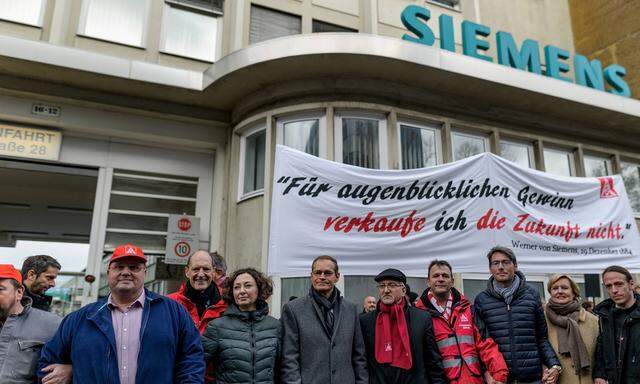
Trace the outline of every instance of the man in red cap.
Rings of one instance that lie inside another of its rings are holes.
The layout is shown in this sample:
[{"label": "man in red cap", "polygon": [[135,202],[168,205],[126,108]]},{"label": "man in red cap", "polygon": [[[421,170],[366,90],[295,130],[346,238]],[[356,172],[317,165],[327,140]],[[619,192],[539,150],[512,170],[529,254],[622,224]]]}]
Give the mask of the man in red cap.
[{"label": "man in red cap", "polygon": [[24,288],[21,273],[10,264],[0,264],[0,383],[33,383],[36,379],[36,368],[40,351],[42,347],[55,333],[61,320],[58,316],[32,307],[32,299],[24,295]]},{"label": "man in red cap", "polygon": [[172,300],[144,289],[147,260],[141,248],[128,244],[115,248],[107,269],[108,284],[111,291],[109,297],[84,307],[66,317],[52,340],[45,345],[40,360],[40,368],[52,363],[73,364],[73,382],[86,382],[89,377],[91,382],[104,383],[118,381],[122,384],[202,383],[204,379],[204,357],[199,333],[189,315],[181,305]]}]

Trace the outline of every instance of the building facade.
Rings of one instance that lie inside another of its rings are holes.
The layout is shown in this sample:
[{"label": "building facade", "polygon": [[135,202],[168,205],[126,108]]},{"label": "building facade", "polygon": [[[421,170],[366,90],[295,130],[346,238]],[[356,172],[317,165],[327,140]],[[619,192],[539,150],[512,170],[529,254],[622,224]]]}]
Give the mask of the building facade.
[{"label": "building facade", "polygon": [[[5,245],[24,238],[89,242],[90,250],[85,274],[97,277],[81,291],[85,304],[106,293],[106,260],[116,243],[136,242],[151,256],[147,285],[162,294],[176,289],[182,275],[181,268],[163,263],[168,214],[188,214],[200,217],[200,247],[224,254],[231,270],[245,265],[267,269],[270,201],[275,144],[285,144],[327,159],[370,168],[407,169],[453,161],[488,150],[527,167],[571,176],[597,176],[622,172],[634,210],[640,215],[640,101],[614,94],[615,86],[600,90],[499,64],[495,37],[497,31],[508,31],[518,44],[528,39],[562,48],[572,58],[576,53],[568,1],[448,0],[126,0],[36,0],[16,2],[6,0],[0,8],[0,120],[5,133],[37,129],[58,134],[61,139],[58,156],[21,153],[2,151],[0,170],[6,181],[0,237]],[[410,4],[429,10],[435,39],[432,47],[402,39],[411,33],[400,19]],[[490,28],[484,60],[469,56],[461,26],[465,20]],[[274,312],[287,297],[306,293],[309,277],[275,278]],[[355,301],[374,291],[371,276],[346,276],[338,283],[345,296]],[[457,283],[471,298],[485,285],[488,270],[459,276]],[[436,23],[443,14],[453,28],[450,50],[438,48],[444,39]],[[414,292],[424,289],[424,276],[409,278]],[[548,277],[531,274],[530,281],[542,288]],[[447,256],[426,254],[425,265],[431,258]],[[627,79],[639,74],[630,67]],[[543,53],[540,65],[548,73]],[[38,216],[37,223],[23,219]],[[568,77],[574,72],[569,61]]]}]

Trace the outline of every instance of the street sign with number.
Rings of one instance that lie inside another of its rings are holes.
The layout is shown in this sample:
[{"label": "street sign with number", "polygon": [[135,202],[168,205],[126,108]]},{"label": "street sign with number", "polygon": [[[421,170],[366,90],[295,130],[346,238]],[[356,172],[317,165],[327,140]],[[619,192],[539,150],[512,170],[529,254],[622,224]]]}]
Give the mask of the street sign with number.
[{"label": "street sign with number", "polygon": [[169,264],[186,265],[189,256],[199,248],[200,218],[195,216],[181,215],[170,215],[168,220],[167,237],[164,263]]}]

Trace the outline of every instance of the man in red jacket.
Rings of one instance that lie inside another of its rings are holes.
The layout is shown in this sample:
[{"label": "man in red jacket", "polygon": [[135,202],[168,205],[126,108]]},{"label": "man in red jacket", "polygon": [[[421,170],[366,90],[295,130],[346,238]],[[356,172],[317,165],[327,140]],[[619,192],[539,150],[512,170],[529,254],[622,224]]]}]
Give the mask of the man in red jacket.
[{"label": "man in red jacket", "polygon": [[214,262],[213,255],[208,252],[203,250],[199,250],[190,256],[187,264],[185,268],[185,273],[187,280],[180,288],[177,292],[169,294],[168,296],[183,305],[194,321],[201,334],[204,333],[207,324],[212,320],[221,316],[226,309],[227,305],[223,300],[219,288],[215,282],[219,277],[214,266]]},{"label": "man in red jacket", "polygon": [[428,287],[423,293],[416,306],[421,309],[429,311],[432,317],[436,341],[443,359],[443,363],[447,377],[452,384],[483,384],[481,361],[486,369],[485,377],[488,383],[502,384],[506,382],[508,377],[508,367],[495,342],[490,338],[483,338],[473,321],[472,309],[470,303],[459,291],[454,288],[454,280],[451,266],[448,262],[436,259],[431,262],[428,268]]},{"label": "man in red jacket", "polygon": [[[180,288],[177,292],[169,294],[168,297],[175,300],[183,306],[191,316],[200,333],[203,334],[209,322],[214,319],[222,316],[227,307],[223,299],[216,281],[220,279],[221,275],[215,267],[214,258],[218,254],[212,254],[203,250],[199,250],[191,255],[185,268],[185,273],[187,280]],[[212,364],[208,364],[206,371],[206,383],[213,382],[215,375]]]}]

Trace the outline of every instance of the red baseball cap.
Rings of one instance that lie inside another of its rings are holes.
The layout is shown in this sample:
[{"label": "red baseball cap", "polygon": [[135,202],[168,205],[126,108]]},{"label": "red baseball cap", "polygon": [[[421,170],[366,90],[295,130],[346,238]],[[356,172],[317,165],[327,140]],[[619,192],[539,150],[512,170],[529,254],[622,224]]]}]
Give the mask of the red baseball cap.
[{"label": "red baseball cap", "polygon": [[109,263],[124,258],[136,258],[140,261],[146,263],[147,259],[143,252],[141,248],[131,244],[119,245],[121,246],[116,247],[112,255]]},{"label": "red baseball cap", "polygon": [[13,267],[13,265],[9,264],[0,264],[0,279],[13,279],[17,281],[21,284],[22,284],[22,279],[21,272]]}]

